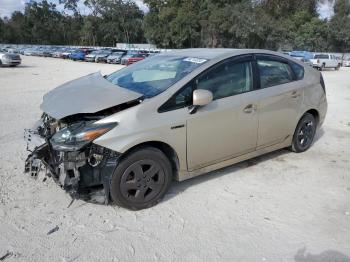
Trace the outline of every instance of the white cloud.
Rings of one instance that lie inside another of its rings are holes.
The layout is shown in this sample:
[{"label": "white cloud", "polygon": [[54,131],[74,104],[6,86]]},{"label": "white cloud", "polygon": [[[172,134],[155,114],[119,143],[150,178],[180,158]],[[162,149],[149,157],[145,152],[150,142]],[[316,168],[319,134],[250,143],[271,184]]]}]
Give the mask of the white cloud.
[{"label": "white cloud", "polygon": [[332,0],[324,0],[319,3],[317,10],[321,18],[325,19],[326,18],[330,18],[334,15],[334,11],[333,6],[334,8],[334,1]]},{"label": "white cloud", "polygon": [[0,0],[0,16],[3,17],[7,16],[10,17],[13,11],[23,11],[25,6],[25,0]]},{"label": "white cloud", "polygon": [[[14,11],[24,11],[25,5],[25,3],[29,2],[31,0],[0,0],[0,17],[6,17],[4,16],[10,17],[11,15]],[[148,7],[144,4],[143,0],[133,0],[142,11],[146,12],[148,11]],[[83,15],[89,12],[85,5],[84,7],[83,1],[82,1],[77,5]],[[63,10],[63,5],[59,5],[59,1],[57,0],[48,0],[57,5],[57,9],[61,11]]]},{"label": "white cloud", "polygon": [[134,1],[136,4],[142,11],[147,12],[149,11],[149,9],[147,5],[142,1],[144,0],[134,0]]},{"label": "white cloud", "polygon": [[[17,11],[23,11],[25,7],[25,3],[30,1],[28,0],[0,0],[0,17],[11,16],[12,12]],[[335,0],[323,0],[318,6],[318,12],[321,18],[330,18],[334,13],[333,9],[334,1]],[[143,0],[134,0],[134,1],[142,11],[146,12],[149,10],[147,6],[144,2]],[[79,4],[79,8],[81,12],[81,13],[85,14],[89,12],[88,11],[81,1]],[[58,10],[62,11],[63,10],[63,6],[58,4],[58,0],[51,0],[51,2],[55,3],[57,6]]]}]

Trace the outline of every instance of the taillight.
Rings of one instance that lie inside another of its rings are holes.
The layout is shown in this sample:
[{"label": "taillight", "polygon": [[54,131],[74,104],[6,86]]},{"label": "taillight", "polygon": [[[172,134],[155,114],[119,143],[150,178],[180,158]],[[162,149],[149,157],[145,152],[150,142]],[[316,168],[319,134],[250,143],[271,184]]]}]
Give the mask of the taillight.
[{"label": "taillight", "polygon": [[319,58],[317,61],[318,65],[320,62]]},{"label": "taillight", "polygon": [[320,74],[320,83],[325,93],[326,93],[325,85],[324,80],[322,74]]}]

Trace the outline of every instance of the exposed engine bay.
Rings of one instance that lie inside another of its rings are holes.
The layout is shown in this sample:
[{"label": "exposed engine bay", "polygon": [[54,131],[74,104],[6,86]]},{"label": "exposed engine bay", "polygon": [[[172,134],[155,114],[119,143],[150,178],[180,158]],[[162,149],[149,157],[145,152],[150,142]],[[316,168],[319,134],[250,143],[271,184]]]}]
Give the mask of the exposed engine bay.
[{"label": "exposed engine bay", "polygon": [[25,138],[27,141],[27,149],[30,153],[25,162],[25,172],[30,174],[34,178],[38,177],[39,172],[45,172],[46,175],[53,178],[62,188],[68,192],[73,199],[79,198],[89,201],[108,204],[110,200],[109,194],[110,182],[113,172],[116,167],[121,154],[93,143],[93,140],[107,132],[119,124],[118,123],[96,124],[96,121],[123,110],[139,104],[141,100],[135,100],[111,108],[105,109],[96,113],[90,113],[86,114],[82,113],[71,115],[59,120],[55,119],[44,113],[40,120],[34,128],[25,130]]}]

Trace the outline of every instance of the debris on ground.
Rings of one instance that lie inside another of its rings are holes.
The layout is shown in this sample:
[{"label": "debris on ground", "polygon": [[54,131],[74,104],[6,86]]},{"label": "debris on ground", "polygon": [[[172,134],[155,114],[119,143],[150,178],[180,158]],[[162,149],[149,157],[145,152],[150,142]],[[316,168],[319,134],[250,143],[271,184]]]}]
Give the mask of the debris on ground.
[{"label": "debris on ground", "polygon": [[6,254],[0,257],[0,261],[3,261],[8,258],[12,256],[14,254],[12,252],[8,251],[7,250]]},{"label": "debris on ground", "polygon": [[56,227],[55,227],[49,231],[48,231],[47,235],[49,235],[59,230],[59,226],[57,224]]}]

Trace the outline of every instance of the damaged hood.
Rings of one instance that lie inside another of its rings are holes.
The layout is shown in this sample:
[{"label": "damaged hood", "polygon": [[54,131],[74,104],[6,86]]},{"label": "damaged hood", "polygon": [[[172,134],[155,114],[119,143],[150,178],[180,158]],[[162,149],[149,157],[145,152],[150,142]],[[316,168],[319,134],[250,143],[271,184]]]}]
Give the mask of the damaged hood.
[{"label": "damaged hood", "polygon": [[56,88],[44,95],[43,102],[40,107],[47,114],[56,119],[61,119],[67,116],[82,113],[93,113],[134,100],[142,97],[142,94],[128,90],[113,84],[105,79],[100,72],[98,72],[82,77],[64,84]]}]

